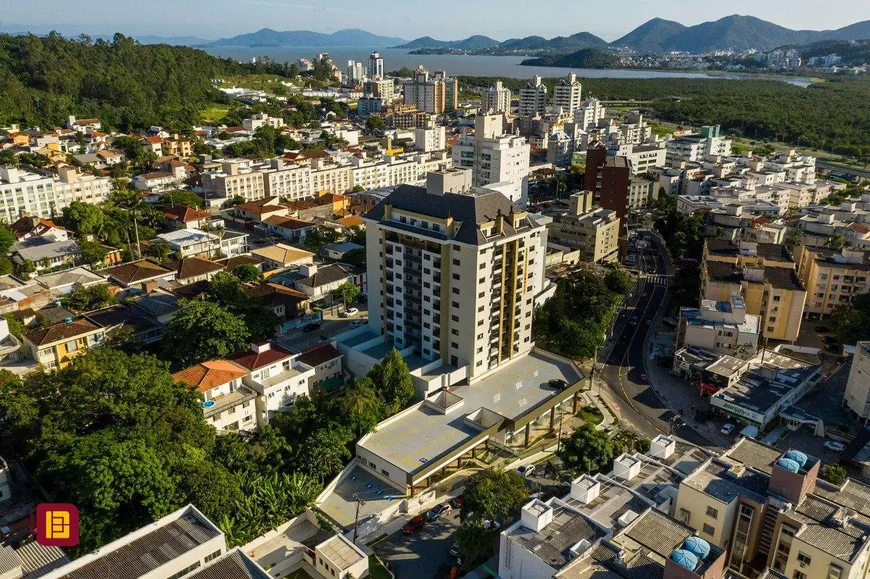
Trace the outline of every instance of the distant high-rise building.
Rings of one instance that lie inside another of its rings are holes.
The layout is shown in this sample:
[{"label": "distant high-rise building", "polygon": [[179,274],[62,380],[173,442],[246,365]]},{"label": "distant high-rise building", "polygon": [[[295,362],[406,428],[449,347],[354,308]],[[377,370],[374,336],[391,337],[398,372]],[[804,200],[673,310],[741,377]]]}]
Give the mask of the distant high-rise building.
[{"label": "distant high-rise building", "polygon": [[543,84],[540,76],[535,76],[533,80],[527,83],[519,92],[519,116],[526,116],[544,115],[546,113],[547,101],[547,87]]},{"label": "distant high-rise building", "polygon": [[404,104],[416,106],[418,110],[433,114],[439,114],[455,109],[457,105],[458,91],[458,79],[448,77],[444,71],[438,71],[430,77],[429,72],[421,66],[416,72],[413,81],[404,84]]},{"label": "distant high-rise building", "polygon": [[381,80],[369,80],[364,83],[364,93],[376,97],[384,99],[389,103],[392,103],[394,97],[395,87],[393,79],[383,79]]},{"label": "distant high-rise building", "polygon": [[581,106],[573,111],[574,118],[574,122],[578,124],[582,130],[588,130],[597,127],[600,121],[605,119],[606,110],[599,100],[594,98],[588,98],[583,102]]},{"label": "distant high-rise building", "polygon": [[580,82],[576,80],[576,74],[570,73],[567,77],[559,80],[556,84],[554,89],[553,102],[553,107],[561,107],[563,113],[569,114],[573,114],[575,110],[579,109],[582,101],[581,98],[582,87]]},{"label": "distant high-rise building", "polygon": [[486,114],[510,113],[512,95],[510,90],[504,87],[502,81],[497,81],[495,85],[484,91],[481,98],[481,113]]},{"label": "distant high-rise building", "polygon": [[347,75],[348,84],[359,84],[366,80],[365,69],[364,63],[351,60],[349,62],[348,60]]},{"label": "distant high-rise building", "polygon": [[374,52],[370,55],[369,62],[369,75],[372,80],[380,80],[385,78],[384,65],[384,60],[378,52]]},{"label": "distant high-rise building", "polygon": [[530,146],[524,137],[504,133],[504,115],[498,115],[478,115],[475,120],[475,130],[473,134],[465,133],[452,149],[453,167],[472,169],[472,184],[476,187],[483,187],[497,183],[505,186],[498,188],[514,202],[523,207],[527,202],[530,153]]}]

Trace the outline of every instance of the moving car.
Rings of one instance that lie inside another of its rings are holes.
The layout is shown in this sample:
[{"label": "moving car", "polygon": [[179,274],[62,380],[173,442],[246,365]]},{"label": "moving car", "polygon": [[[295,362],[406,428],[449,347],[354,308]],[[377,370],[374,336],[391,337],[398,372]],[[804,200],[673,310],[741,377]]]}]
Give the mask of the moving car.
[{"label": "moving car", "polygon": [[727,434],[731,434],[734,430],[736,428],[734,424],[730,423],[726,423],[722,428],[720,432],[727,435]]},{"label": "moving car", "polygon": [[345,310],[344,315],[346,317],[352,317],[357,315],[360,313],[358,309],[356,307],[352,307]]},{"label": "moving car", "polygon": [[824,448],[831,451],[836,452],[841,452],[845,449],[845,445],[841,442],[828,440],[824,444]]},{"label": "moving car", "polygon": [[640,380],[641,384],[649,384],[649,378],[647,374],[646,373],[642,373],[640,376]]},{"label": "moving car", "polygon": [[518,473],[523,476],[529,476],[534,473],[536,468],[534,464],[530,464],[528,465],[520,466],[517,470]]},{"label": "moving car", "polygon": [[350,325],[350,329],[355,329],[360,327],[365,323],[361,320],[354,320]]},{"label": "moving car", "polygon": [[304,326],[303,328],[303,332],[308,333],[314,331],[318,329],[322,326],[322,322],[313,322],[315,323],[310,323]]},{"label": "moving car", "polygon": [[417,515],[408,521],[402,528],[402,532],[409,535],[414,533],[425,525],[425,518],[421,515]]},{"label": "moving car", "polygon": [[449,554],[454,557],[459,557],[460,554],[458,542],[455,542],[450,549]]},{"label": "moving car", "polygon": [[434,507],[426,514],[426,518],[431,521],[434,521],[445,515],[450,513],[451,509],[450,505],[446,503],[442,503]]}]

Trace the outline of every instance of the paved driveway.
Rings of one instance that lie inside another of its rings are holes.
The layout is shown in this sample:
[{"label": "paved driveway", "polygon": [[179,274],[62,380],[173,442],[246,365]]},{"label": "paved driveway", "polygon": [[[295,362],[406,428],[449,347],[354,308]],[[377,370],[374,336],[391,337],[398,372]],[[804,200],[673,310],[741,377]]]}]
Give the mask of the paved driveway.
[{"label": "paved driveway", "polygon": [[459,511],[455,508],[450,514],[434,522],[427,522],[424,527],[412,535],[406,535],[399,531],[374,546],[375,552],[384,560],[393,563],[397,579],[429,579],[439,576],[438,571],[442,564],[454,564],[454,559],[449,556],[449,551],[455,540],[454,533],[459,524]]}]

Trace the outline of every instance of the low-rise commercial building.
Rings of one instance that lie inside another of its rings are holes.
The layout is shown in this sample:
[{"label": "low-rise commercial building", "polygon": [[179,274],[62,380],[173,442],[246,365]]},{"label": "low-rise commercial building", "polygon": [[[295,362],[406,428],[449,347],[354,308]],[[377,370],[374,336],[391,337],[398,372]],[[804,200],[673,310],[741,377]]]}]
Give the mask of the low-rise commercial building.
[{"label": "low-rise commercial building", "polygon": [[588,210],[588,204],[584,203],[584,199],[591,201],[591,194],[577,193],[570,196],[568,213],[554,216],[552,222],[548,227],[550,243],[564,245],[572,249],[581,249],[584,261],[592,263],[608,262],[612,263],[617,261],[619,252],[618,242],[620,229],[620,220],[614,211],[606,209]]},{"label": "low-rise commercial building", "polygon": [[760,331],[760,316],[747,314],[744,299],[739,296],[731,296],[728,301],[701,300],[700,308],[681,308],[677,339],[677,348],[692,346],[704,348],[718,354],[729,354],[746,358],[755,354],[758,346]]}]

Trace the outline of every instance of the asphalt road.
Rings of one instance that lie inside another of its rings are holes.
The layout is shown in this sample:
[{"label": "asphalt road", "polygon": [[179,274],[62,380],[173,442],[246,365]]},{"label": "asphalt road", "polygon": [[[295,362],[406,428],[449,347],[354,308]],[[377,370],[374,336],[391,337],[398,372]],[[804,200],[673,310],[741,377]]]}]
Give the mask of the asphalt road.
[{"label": "asphalt road", "polygon": [[427,522],[422,528],[412,535],[406,535],[400,530],[372,547],[381,559],[393,563],[396,578],[430,579],[439,576],[440,565],[453,565],[456,559],[449,555],[449,551],[455,540],[454,534],[459,524],[459,509],[454,509],[450,514],[434,522]]},{"label": "asphalt road", "polygon": [[[716,446],[710,440],[679,421],[650,385],[645,365],[645,344],[659,309],[665,300],[669,281],[662,251],[654,237],[646,233],[644,238],[651,241],[638,256],[637,268],[643,273],[615,322],[611,349],[607,351],[608,345],[603,346],[602,359],[605,365],[601,372],[612,393],[624,402],[618,410],[619,415],[644,435],[651,438],[659,434],[674,433],[688,442],[702,446]],[[676,425],[676,431],[672,430],[672,425]]]}]

